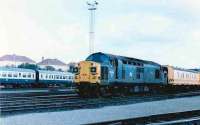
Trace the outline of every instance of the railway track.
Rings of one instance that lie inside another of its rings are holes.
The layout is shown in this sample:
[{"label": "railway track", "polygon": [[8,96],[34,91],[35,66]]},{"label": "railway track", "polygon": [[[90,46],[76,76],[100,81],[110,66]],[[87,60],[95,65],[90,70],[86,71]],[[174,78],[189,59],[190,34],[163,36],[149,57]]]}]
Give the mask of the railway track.
[{"label": "railway track", "polygon": [[200,95],[200,91],[196,91],[194,92],[188,92],[175,94],[155,95],[139,95],[120,97],[116,97],[96,98],[81,98],[76,94],[58,94],[42,95],[22,96],[17,96],[1,97],[0,100],[0,106],[1,116],[5,116],[9,115],[20,114],[31,112],[44,112],[48,111],[69,110],[77,109],[90,108],[97,108],[106,106],[121,105],[137,103],[152,101],[156,101],[160,100],[178,98],[183,97],[196,96]]}]

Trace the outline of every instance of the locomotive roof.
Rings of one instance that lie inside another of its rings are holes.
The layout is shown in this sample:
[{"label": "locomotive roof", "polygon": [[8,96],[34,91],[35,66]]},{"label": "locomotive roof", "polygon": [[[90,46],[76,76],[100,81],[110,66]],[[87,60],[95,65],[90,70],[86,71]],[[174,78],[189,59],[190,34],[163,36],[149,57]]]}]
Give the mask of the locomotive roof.
[{"label": "locomotive roof", "polygon": [[154,65],[161,66],[160,64],[150,61],[143,60],[135,58],[134,58],[123,56],[116,55],[104,53],[100,52],[95,53],[91,54],[94,55],[98,54],[107,56],[109,59],[118,59],[124,61],[130,61],[141,62],[141,63]]}]

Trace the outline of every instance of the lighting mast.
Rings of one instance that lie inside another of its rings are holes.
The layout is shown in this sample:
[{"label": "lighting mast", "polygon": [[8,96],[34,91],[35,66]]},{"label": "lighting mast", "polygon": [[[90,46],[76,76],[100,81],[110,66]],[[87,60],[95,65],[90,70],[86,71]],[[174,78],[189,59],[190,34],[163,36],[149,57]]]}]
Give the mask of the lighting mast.
[{"label": "lighting mast", "polygon": [[95,33],[94,29],[95,21],[95,11],[97,8],[98,2],[96,1],[92,1],[94,2],[87,2],[88,8],[90,14],[89,21],[89,54],[92,54],[94,51],[94,45]]}]

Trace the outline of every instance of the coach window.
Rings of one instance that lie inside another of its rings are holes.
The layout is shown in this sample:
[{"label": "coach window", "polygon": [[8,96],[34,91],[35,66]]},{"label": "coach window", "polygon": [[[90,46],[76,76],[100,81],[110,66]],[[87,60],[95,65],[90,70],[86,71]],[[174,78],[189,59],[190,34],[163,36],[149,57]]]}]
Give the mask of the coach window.
[{"label": "coach window", "polygon": [[22,77],[25,78],[26,78],[26,74],[23,74]]},{"label": "coach window", "polygon": [[27,77],[30,78],[31,78],[31,74],[29,73]]},{"label": "coach window", "polygon": [[59,76],[57,74],[56,79],[59,79]]},{"label": "coach window", "polygon": [[34,78],[34,74],[32,74],[32,78]]},{"label": "coach window", "polygon": [[12,77],[12,73],[8,73],[8,77]]},{"label": "coach window", "polygon": [[43,78],[43,75],[41,73],[40,77]]},{"label": "coach window", "polygon": [[5,77],[8,75],[6,73],[2,73],[2,76]]},{"label": "coach window", "polygon": [[17,73],[15,73],[14,72],[13,77],[17,77]]}]

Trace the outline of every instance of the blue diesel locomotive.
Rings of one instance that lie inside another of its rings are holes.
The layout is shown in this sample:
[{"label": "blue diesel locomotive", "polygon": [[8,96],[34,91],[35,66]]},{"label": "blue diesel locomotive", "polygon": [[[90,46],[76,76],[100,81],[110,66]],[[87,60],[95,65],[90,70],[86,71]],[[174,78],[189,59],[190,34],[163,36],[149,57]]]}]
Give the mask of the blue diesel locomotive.
[{"label": "blue diesel locomotive", "polygon": [[108,93],[113,94],[135,93],[140,92],[144,93],[145,92],[172,92],[193,90],[200,89],[200,74],[198,71],[194,71],[189,69],[184,69],[171,66],[164,66],[157,63],[151,61],[147,61],[139,59],[109,54],[99,52],[92,54],[84,61],[79,62],[76,68],[74,68],[75,76],[75,82],[81,96],[98,96],[101,94],[103,95]]},{"label": "blue diesel locomotive", "polygon": [[0,85],[6,88],[19,87],[47,87],[51,85],[66,86],[71,86],[74,80],[74,76],[72,73],[66,72],[55,71],[39,70],[35,70],[19,68],[11,68],[1,67],[0,70]]},{"label": "blue diesel locomotive", "polygon": [[81,95],[90,94],[88,95],[97,94],[108,93],[119,92],[121,91],[126,92],[149,91],[150,87],[148,86],[154,87],[161,86],[167,84],[167,72],[166,68],[164,68],[159,64],[151,61],[147,61],[134,58],[113,55],[99,52],[100,53],[95,53],[90,55],[85,61],[80,62],[74,70],[76,74],[75,77],[75,82]]}]

